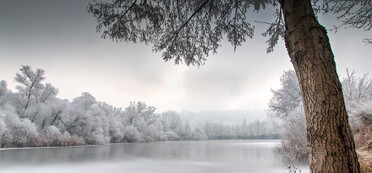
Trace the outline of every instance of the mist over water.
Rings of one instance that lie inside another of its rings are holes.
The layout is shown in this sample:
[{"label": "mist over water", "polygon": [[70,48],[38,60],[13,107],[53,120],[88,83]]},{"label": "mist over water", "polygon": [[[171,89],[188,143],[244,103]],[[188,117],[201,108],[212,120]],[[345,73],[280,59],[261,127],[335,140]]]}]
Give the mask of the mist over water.
[{"label": "mist over water", "polygon": [[[275,147],[279,145],[281,141],[273,140],[247,140],[245,141],[187,141],[165,142],[142,143],[116,144],[97,146],[45,148],[9,149],[4,150],[0,150],[0,173],[7,173],[35,172],[40,173],[63,173],[67,172],[72,173],[81,173],[83,172],[96,173],[104,172],[109,173],[123,172],[148,173],[203,173],[211,172],[215,173],[230,172],[274,172],[272,173],[288,172],[285,168],[281,161],[281,156],[275,152]],[[302,173],[309,171],[302,169]]]}]

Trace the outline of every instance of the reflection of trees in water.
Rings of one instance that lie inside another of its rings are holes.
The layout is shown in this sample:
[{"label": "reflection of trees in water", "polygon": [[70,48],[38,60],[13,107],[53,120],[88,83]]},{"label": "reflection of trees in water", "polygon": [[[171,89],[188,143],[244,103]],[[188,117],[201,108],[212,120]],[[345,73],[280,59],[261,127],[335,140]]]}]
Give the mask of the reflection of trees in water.
[{"label": "reflection of trees in water", "polygon": [[73,163],[78,163],[102,161],[128,160],[136,158],[142,158],[159,160],[180,160],[203,161],[210,162],[208,161],[226,162],[224,161],[239,163],[264,163],[270,165],[276,165],[280,164],[280,160],[273,150],[275,145],[279,143],[278,141],[269,141],[269,143],[261,142],[254,143],[251,141],[179,141],[175,142],[165,142],[143,143],[117,144],[98,146],[72,147],[50,148],[14,149],[16,150],[4,150],[0,151],[0,165],[3,166],[38,164]]}]

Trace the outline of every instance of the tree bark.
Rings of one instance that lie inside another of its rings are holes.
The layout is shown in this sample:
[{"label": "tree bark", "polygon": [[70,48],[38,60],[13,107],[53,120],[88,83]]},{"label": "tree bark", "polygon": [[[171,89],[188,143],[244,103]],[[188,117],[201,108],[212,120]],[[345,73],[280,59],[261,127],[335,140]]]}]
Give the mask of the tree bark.
[{"label": "tree bark", "polygon": [[285,41],[287,50],[299,81],[302,94],[307,125],[307,132],[308,148],[310,152],[310,171],[313,173],[355,173],[360,172],[360,168],[355,149],[354,141],[348,120],[348,116],[346,110],[341,85],[336,70],[336,65],[334,61],[334,57],[325,28],[320,25],[313,11],[310,0],[279,0],[280,2],[284,17],[286,30],[285,33]]}]

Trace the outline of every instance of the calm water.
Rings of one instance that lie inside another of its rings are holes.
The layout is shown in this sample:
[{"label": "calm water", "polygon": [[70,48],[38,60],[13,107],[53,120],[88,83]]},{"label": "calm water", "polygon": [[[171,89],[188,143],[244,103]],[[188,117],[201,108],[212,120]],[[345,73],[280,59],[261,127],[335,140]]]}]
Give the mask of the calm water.
[{"label": "calm water", "polygon": [[[144,143],[116,144],[100,146],[69,147],[12,149],[0,150],[0,172],[5,173],[68,173],[161,173],[247,173],[251,172],[264,173],[283,173],[288,172],[282,163],[280,155],[274,152],[275,148],[281,142],[274,140],[247,140],[245,141],[185,141]],[[301,172],[309,172],[304,167]]]}]

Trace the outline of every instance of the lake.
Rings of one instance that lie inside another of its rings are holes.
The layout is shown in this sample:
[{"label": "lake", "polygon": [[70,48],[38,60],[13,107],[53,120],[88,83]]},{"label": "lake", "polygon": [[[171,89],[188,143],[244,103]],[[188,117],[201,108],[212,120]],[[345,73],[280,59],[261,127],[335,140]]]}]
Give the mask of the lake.
[{"label": "lake", "polygon": [[[7,173],[86,173],[174,173],[247,173],[251,172],[266,173],[284,173],[288,172],[282,163],[280,154],[275,152],[275,147],[281,144],[279,140],[223,140],[221,141],[186,141],[139,143],[116,144],[97,146],[65,147],[33,148],[0,149],[0,173]],[[307,173],[309,169],[304,167],[301,171]]]}]

